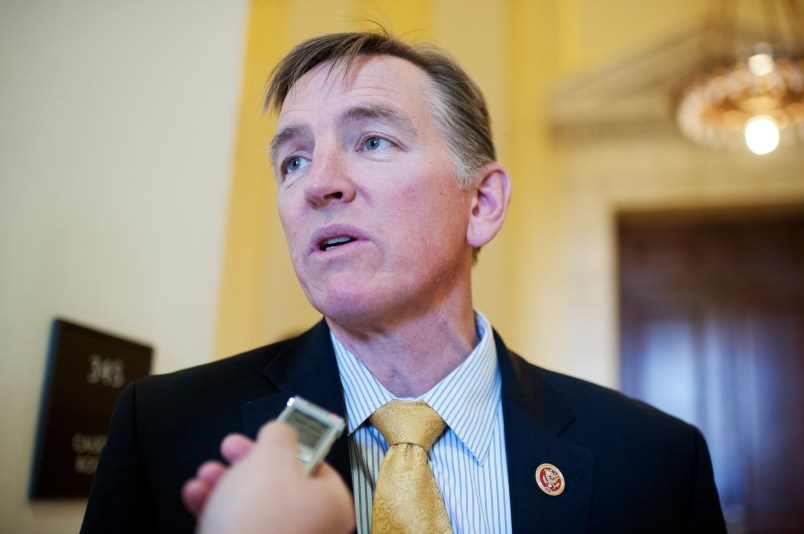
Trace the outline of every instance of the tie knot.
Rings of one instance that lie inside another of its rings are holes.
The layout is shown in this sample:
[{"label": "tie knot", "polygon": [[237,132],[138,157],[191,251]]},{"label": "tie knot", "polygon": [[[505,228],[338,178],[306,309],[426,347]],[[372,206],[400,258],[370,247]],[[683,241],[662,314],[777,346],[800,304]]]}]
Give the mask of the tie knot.
[{"label": "tie knot", "polygon": [[440,416],[428,405],[423,401],[411,401],[395,400],[384,405],[375,411],[369,418],[372,425],[379,430],[391,447],[401,443],[411,443],[422,447],[427,451],[445,430],[446,424]]}]

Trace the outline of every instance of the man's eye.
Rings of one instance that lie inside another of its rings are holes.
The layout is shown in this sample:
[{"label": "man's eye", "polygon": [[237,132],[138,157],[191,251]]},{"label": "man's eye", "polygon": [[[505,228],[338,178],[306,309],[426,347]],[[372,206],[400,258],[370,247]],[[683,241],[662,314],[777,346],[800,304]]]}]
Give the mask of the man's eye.
[{"label": "man's eye", "polygon": [[371,151],[376,150],[390,146],[390,142],[387,140],[377,136],[373,136],[368,138],[364,141],[363,149],[367,151]]},{"label": "man's eye", "polygon": [[293,157],[287,160],[284,171],[286,175],[294,172],[306,166],[307,162],[304,158],[296,156],[298,157]]}]

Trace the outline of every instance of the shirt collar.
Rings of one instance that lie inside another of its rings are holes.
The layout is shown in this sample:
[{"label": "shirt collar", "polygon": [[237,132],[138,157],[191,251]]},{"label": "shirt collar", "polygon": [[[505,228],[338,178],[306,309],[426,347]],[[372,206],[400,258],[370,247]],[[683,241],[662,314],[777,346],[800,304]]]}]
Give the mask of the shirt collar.
[{"label": "shirt collar", "polygon": [[[475,314],[479,343],[461,364],[419,399],[423,400],[436,411],[481,464],[485,462],[491,445],[493,422],[499,411],[501,384],[498,367],[496,348],[489,321],[480,313]],[[342,345],[332,332],[331,337],[345,394],[348,433],[351,434],[364,424],[374,411],[395,398],[370,372],[367,367]]]}]

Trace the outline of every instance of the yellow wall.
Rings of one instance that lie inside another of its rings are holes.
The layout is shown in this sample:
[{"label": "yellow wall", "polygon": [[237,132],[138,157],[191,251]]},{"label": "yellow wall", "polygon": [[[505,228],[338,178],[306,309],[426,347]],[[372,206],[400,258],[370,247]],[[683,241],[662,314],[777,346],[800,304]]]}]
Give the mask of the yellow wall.
[{"label": "yellow wall", "polygon": [[[357,2],[321,0],[253,0],[248,39],[246,68],[224,273],[221,287],[216,356],[221,357],[269,342],[309,326],[319,316],[307,303],[293,275],[275,208],[275,187],[262,149],[271,133],[271,118],[257,119],[262,85],[273,63],[294,44],[317,33],[366,28],[365,19],[379,20],[407,39],[432,41],[448,49],[480,84],[490,104],[499,156],[513,176],[514,196],[509,218],[501,235],[482,252],[475,274],[475,302],[515,350],[532,360],[554,368],[569,370],[616,387],[613,281],[606,278],[598,308],[608,317],[591,326],[577,319],[571,303],[578,293],[571,265],[579,251],[573,238],[576,200],[567,177],[568,162],[551,135],[546,106],[547,91],[563,78],[606,64],[642,48],[648,48],[705,20],[707,3],[696,0],[519,0],[497,1],[438,0]],[[609,331],[601,337],[605,355],[576,354],[575,340],[595,328]],[[603,278],[611,277],[611,265],[601,266]],[[599,208],[608,217],[613,204]]]},{"label": "yellow wall", "polygon": [[615,3],[573,0],[486,2],[461,0],[357,2],[322,0],[253,0],[248,30],[243,92],[232,189],[223,278],[221,286],[216,355],[221,357],[259,345],[305,328],[318,318],[296,283],[275,210],[275,186],[263,149],[272,131],[272,117],[259,117],[262,88],[272,65],[296,43],[319,33],[366,28],[365,19],[378,20],[409,39],[431,41],[449,49],[481,85],[490,104],[500,159],[507,164],[514,180],[514,199],[508,223],[496,242],[484,250],[475,274],[476,303],[514,346],[535,360],[535,354],[561,354],[565,349],[566,326],[563,322],[566,293],[564,228],[566,217],[557,161],[548,132],[544,106],[545,89],[560,76],[585,67],[678,27],[698,8],[700,2],[642,2],[621,0]]}]

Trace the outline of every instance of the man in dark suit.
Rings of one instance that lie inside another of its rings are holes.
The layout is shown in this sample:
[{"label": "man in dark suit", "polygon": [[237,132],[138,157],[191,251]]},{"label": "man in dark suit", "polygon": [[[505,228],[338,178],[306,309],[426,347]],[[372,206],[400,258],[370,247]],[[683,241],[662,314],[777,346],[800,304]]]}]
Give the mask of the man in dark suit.
[{"label": "man in dark suit", "polygon": [[508,349],[472,305],[471,269],[478,250],[501,230],[511,195],[508,173],[496,160],[487,110],[480,90],[444,52],[411,46],[381,32],[323,35],[298,45],[274,70],[265,103],[280,112],[270,152],[279,190],[279,211],[296,273],[311,303],[325,319],[301,336],[225,360],[168,375],[147,378],[124,391],[114,415],[85,516],[82,532],[191,532],[195,521],[181,504],[180,490],[202,462],[216,456],[222,437],[236,431],[253,437],[265,422],[276,417],[290,396],[299,395],[347,418],[347,435],[336,442],[326,460],[353,490],[358,530],[368,532],[372,518],[371,504],[378,468],[389,445],[368,419],[384,403],[399,398],[424,400],[448,425],[427,456],[455,532],[725,532],[706,443],[695,428],[609,390],[532,366]]}]

